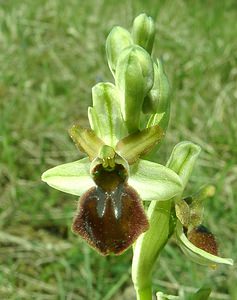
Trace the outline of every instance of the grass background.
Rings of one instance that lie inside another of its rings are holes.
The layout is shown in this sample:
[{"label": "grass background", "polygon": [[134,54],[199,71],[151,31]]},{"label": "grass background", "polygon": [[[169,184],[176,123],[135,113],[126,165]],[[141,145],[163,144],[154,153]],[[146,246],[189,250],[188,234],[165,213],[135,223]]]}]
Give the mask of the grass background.
[{"label": "grass background", "polygon": [[[41,173],[52,166],[78,159],[80,155],[68,137],[67,130],[76,120],[87,126],[87,107],[91,102],[91,88],[97,81],[111,81],[112,77],[107,66],[104,47],[107,34],[115,24],[130,28],[134,17],[143,11],[155,17],[157,30],[154,55],[163,58],[172,87],[172,116],[167,138],[157,157],[158,162],[165,163],[174,145],[181,140],[190,140],[201,145],[203,150],[195,169],[189,187],[189,193],[207,182],[215,185],[217,189],[215,197],[206,203],[206,225],[216,234],[222,255],[237,260],[237,238],[236,206],[237,190],[237,49],[236,36],[237,4],[236,0],[210,1],[168,1],[62,0],[10,0],[0,2],[0,216],[0,299],[104,299],[125,299],[124,290],[131,285],[130,268],[132,254],[130,250],[120,257],[101,257],[71,232],[70,227],[77,199],[73,196],[53,190],[40,181]],[[222,266],[213,271],[191,263],[182,253],[172,240],[164,250],[160,262],[155,266],[154,279],[154,289],[176,294],[179,288],[189,292],[205,284],[211,284],[214,291],[212,299],[237,299],[236,267]]]}]

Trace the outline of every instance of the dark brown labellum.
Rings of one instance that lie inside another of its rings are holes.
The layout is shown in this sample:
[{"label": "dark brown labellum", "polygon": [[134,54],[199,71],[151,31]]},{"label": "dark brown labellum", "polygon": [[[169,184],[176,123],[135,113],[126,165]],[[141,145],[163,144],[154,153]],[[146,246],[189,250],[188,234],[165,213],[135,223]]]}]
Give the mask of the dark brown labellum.
[{"label": "dark brown labellum", "polygon": [[117,165],[113,171],[107,171],[100,165],[94,171],[93,177],[97,185],[90,189],[80,197],[78,211],[74,219],[72,230],[83,238],[94,248],[103,255],[107,255],[113,253],[117,255],[124,251],[136,240],[139,235],[148,229],[149,224],[146,216],[139,196],[135,190],[126,183],[127,175],[122,165]]},{"label": "dark brown labellum", "polygon": [[193,229],[189,232],[188,232],[187,236],[190,242],[196,246],[197,247],[209,253],[217,256],[218,254],[218,248],[217,243],[214,236],[205,226],[201,225],[199,225],[199,226]]}]

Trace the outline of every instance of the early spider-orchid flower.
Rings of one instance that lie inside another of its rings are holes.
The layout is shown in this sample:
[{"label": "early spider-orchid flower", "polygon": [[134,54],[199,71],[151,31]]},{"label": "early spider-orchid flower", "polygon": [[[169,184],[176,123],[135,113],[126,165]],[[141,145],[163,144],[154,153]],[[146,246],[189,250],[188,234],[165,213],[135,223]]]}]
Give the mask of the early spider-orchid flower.
[{"label": "early spider-orchid flower", "polygon": [[80,149],[87,153],[88,157],[78,161],[58,166],[45,172],[41,178],[51,186],[62,191],[76,195],[81,196],[78,205],[78,211],[73,221],[72,230],[83,238],[94,248],[104,255],[112,253],[119,254],[129,247],[137,238],[140,234],[148,229],[149,225],[141,200],[147,201],[158,200],[167,200],[179,193],[182,187],[182,184],[177,174],[168,168],[150,161],[143,160],[138,157],[144,154],[161,139],[163,134],[160,126],[154,126],[132,134],[120,140],[114,148],[105,144],[101,139],[97,137],[93,130],[83,129],[77,124],[70,131],[71,136]]}]

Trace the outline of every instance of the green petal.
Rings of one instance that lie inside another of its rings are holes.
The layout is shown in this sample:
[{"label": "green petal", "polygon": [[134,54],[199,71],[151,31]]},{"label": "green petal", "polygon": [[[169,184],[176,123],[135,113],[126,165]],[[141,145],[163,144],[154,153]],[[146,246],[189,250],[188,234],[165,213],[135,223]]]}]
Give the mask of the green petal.
[{"label": "green petal", "polygon": [[48,170],[42,174],[42,180],[52,187],[61,191],[71,194],[75,195],[80,196],[86,191],[90,188],[95,185],[90,175],[90,163],[88,158],[85,158],[74,162],[63,164]]},{"label": "green petal", "polygon": [[94,131],[89,129],[83,128],[79,125],[77,124],[72,126],[72,127],[69,131],[70,136],[73,140],[76,145],[80,150],[88,155],[91,161],[97,157],[99,151],[104,144],[104,142],[98,137],[97,136]]},{"label": "green petal", "polygon": [[133,133],[119,141],[117,145],[116,146],[116,152],[129,162],[129,164],[132,164],[136,162],[139,158],[141,156],[146,154],[161,140],[163,136],[163,131],[158,125],[148,128],[144,129],[144,130]]},{"label": "green petal", "polygon": [[184,233],[182,224],[178,221],[177,223],[176,232],[177,240],[179,245],[184,253],[185,254],[193,261],[199,264],[208,266],[213,267],[215,267],[217,263],[218,264],[224,264],[233,265],[233,260],[229,258],[222,258],[218,256],[213,255],[197,247],[190,242]]},{"label": "green petal", "polygon": [[183,188],[182,183],[178,175],[173,171],[166,167],[153,162],[143,160],[139,160],[137,164],[130,166],[130,176],[128,180],[128,184],[132,186],[139,194],[142,200],[147,201],[157,200],[158,201],[168,200],[181,192]]}]

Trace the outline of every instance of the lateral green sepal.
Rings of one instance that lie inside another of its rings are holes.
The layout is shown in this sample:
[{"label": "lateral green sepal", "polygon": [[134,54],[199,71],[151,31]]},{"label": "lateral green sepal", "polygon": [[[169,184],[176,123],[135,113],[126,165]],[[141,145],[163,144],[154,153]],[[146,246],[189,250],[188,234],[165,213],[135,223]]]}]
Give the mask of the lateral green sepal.
[{"label": "lateral green sepal", "polygon": [[166,167],[153,162],[148,161],[140,159],[136,164],[130,166],[130,175],[128,180],[128,184],[132,186],[138,192],[140,196],[143,201],[151,201],[153,200],[158,201],[162,201],[170,199],[175,196],[181,192],[183,188],[182,183],[178,175],[173,171]]},{"label": "lateral green sepal", "polygon": [[79,149],[80,150],[88,155],[90,160],[92,161],[94,159],[98,156],[98,152],[100,149],[104,144],[104,142],[98,137],[97,136],[94,131],[89,129],[83,128],[80,125],[76,124],[77,125],[73,125],[71,129],[69,129],[69,134],[70,136],[73,140],[76,145]]},{"label": "lateral green sepal", "polygon": [[163,131],[158,125],[148,128],[147,128],[141,131],[138,131],[129,135],[118,142],[115,149],[117,153],[127,160],[129,164],[133,164],[134,163],[138,160],[140,156],[142,156],[146,154],[158,143],[159,143],[163,136]]},{"label": "lateral green sepal", "polygon": [[88,157],[80,160],[69,163],[63,164],[55,167],[48,170],[42,174],[42,181],[46,182],[50,186],[58,190],[71,194],[75,195],[80,196],[90,188],[95,185],[90,175],[90,163]]}]

